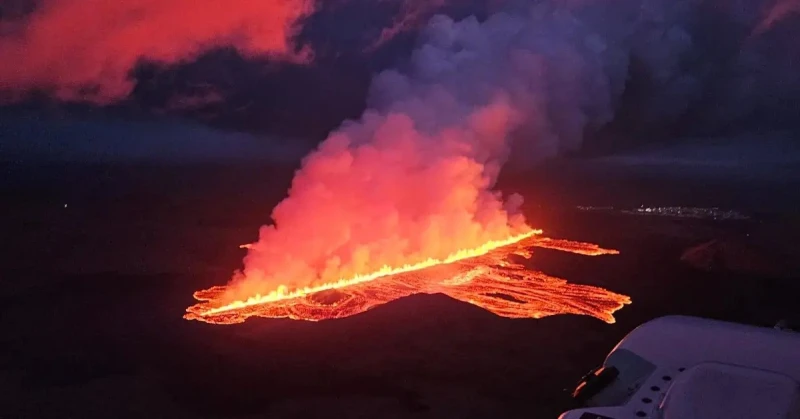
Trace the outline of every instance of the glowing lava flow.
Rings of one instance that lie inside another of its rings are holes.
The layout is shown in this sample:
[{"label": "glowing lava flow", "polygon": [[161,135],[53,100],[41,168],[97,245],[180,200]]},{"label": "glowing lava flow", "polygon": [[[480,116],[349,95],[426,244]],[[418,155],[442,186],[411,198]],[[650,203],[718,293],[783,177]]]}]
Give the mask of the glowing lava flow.
[{"label": "glowing lava flow", "polygon": [[505,240],[489,242],[478,248],[459,251],[442,260],[429,259],[421,263],[395,268],[386,266],[379,271],[313,287],[291,290],[281,287],[267,295],[257,295],[246,300],[225,304],[221,303],[227,287],[219,286],[197,292],[193,295],[200,303],[188,308],[184,318],[218,324],[240,323],[253,316],[272,318],[288,318],[313,321],[352,316],[374,307],[412,294],[427,293],[443,293],[455,299],[474,304],[500,316],[516,318],[535,318],[564,313],[590,315],[610,323],[614,322],[613,313],[631,301],[628,297],[597,287],[567,283],[565,280],[527,269],[520,261],[514,261],[513,255],[530,259],[532,247],[542,247],[591,256],[619,253],[614,250],[604,249],[594,244],[536,237],[542,231],[534,230]]}]

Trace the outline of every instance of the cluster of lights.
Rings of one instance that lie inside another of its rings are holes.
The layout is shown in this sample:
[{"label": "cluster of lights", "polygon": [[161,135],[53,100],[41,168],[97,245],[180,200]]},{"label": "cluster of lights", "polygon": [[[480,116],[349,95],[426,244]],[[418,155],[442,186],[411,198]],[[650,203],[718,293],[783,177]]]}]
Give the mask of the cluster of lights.
[{"label": "cluster of lights", "polygon": [[683,207],[679,206],[661,207],[649,207],[643,206],[633,209],[616,209],[610,206],[599,207],[587,206],[578,206],[577,209],[583,211],[593,211],[616,212],[627,214],[640,215],[650,215],[689,218],[724,220],[741,220],[748,219],[748,216],[737,211],[731,210],[723,210],[716,207],[707,208],[697,207]]}]

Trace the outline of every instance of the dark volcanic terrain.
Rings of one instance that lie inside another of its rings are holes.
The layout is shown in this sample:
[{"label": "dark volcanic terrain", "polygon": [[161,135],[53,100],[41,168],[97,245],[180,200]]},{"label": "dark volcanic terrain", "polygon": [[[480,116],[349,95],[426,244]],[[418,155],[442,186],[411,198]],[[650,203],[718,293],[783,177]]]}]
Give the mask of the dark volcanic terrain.
[{"label": "dark volcanic terrain", "polygon": [[[265,417],[298,418],[488,417],[553,418],[570,406],[566,392],[582,374],[599,363],[618,340],[642,322],[665,314],[686,314],[770,326],[781,318],[797,316],[800,276],[792,262],[799,259],[800,217],[786,210],[795,206],[784,198],[799,189],[793,183],[750,186],[626,178],[618,173],[613,180],[564,174],[547,176],[532,174],[505,179],[508,188],[524,193],[531,226],[543,228],[549,236],[592,242],[622,251],[619,256],[589,257],[536,249],[530,266],[573,282],[597,285],[632,296],[633,304],[617,312],[617,324],[609,325],[593,318],[565,315],[536,320],[509,320],[441,295],[414,295],[350,318],[317,323],[256,319],[234,326],[214,326],[181,319],[194,290],[225,282],[245,254],[236,246],[256,239],[258,225],[267,221],[271,208],[283,197],[292,173],[291,168],[118,166],[53,166],[41,167],[2,166],[0,290],[0,418],[246,418]],[[748,220],[722,222],[575,211],[574,205],[652,205],[727,205],[758,213]],[[747,253],[755,263],[726,263],[729,251]],[[690,259],[685,254],[699,245],[703,248]]]}]

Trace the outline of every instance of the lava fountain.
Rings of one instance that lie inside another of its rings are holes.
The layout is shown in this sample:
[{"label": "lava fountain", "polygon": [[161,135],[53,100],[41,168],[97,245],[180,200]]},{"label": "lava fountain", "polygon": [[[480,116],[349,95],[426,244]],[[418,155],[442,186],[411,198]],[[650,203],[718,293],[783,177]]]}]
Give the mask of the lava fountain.
[{"label": "lava fountain", "polygon": [[314,321],[352,316],[397,299],[419,293],[442,293],[458,300],[473,304],[500,316],[512,318],[538,318],[558,314],[590,315],[609,323],[614,323],[613,313],[631,302],[628,297],[597,287],[569,283],[565,280],[527,269],[518,258],[529,259],[532,255],[531,247],[541,247],[592,256],[618,254],[616,250],[604,249],[594,244],[538,237],[540,230],[533,230],[504,240],[491,242],[478,248],[459,251],[443,260],[430,259],[421,263],[396,268],[386,267],[376,272],[317,286],[294,290],[280,287],[271,293],[223,304],[226,286],[218,286],[196,292],[194,296],[200,303],[189,307],[184,318],[215,324],[238,324],[250,317],[281,318]]}]

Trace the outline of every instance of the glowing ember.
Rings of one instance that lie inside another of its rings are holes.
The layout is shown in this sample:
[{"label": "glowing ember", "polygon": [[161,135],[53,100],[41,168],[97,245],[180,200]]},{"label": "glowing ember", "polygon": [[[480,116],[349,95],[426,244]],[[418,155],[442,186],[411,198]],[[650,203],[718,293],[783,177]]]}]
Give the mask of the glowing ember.
[{"label": "glowing ember", "polygon": [[223,304],[226,286],[219,286],[197,292],[193,295],[200,303],[188,308],[184,318],[218,324],[240,323],[252,316],[272,318],[288,318],[313,321],[351,316],[388,302],[414,294],[425,293],[442,293],[456,299],[476,305],[501,316],[515,318],[537,318],[557,314],[573,314],[590,315],[610,323],[614,322],[613,313],[630,302],[630,298],[597,287],[569,284],[565,280],[527,269],[520,261],[515,261],[514,256],[530,258],[530,247],[542,247],[591,256],[619,253],[593,244],[536,237],[542,231],[534,230],[505,240],[489,242],[478,248],[459,251],[442,260],[430,259],[421,263],[396,268],[386,267],[376,272],[317,286],[294,290],[281,287],[266,295],[256,295],[246,300]]}]

